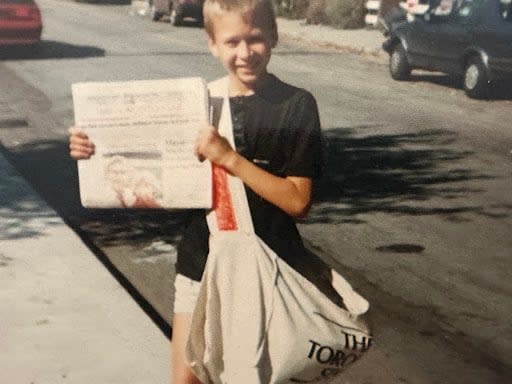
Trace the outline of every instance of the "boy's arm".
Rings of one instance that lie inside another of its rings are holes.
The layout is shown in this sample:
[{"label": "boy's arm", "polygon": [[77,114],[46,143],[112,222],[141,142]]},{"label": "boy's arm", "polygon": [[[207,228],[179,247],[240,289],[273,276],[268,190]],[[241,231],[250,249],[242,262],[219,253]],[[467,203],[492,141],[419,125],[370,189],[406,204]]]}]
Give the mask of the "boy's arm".
[{"label": "boy's arm", "polygon": [[311,204],[312,184],[312,179],[305,177],[282,177],[276,176],[258,167],[233,150],[233,156],[228,163],[224,167],[232,174],[238,177],[257,194],[266,200],[275,205],[284,211],[289,215],[296,218],[300,218],[305,216],[309,210]]},{"label": "boy's arm", "polygon": [[215,128],[211,126],[203,130],[199,136],[195,146],[196,154],[200,160],[208,159],[213,162],[223,167],[233,175],[238,177],[250,188],[257,194],[269,202],[275,205],[293,217],[302,217],[308,212],[311,203],[312,185],[312,179],[305,177],[282,177],[276,176],[258,167],[235,151],[224,137],[220,136]]}]

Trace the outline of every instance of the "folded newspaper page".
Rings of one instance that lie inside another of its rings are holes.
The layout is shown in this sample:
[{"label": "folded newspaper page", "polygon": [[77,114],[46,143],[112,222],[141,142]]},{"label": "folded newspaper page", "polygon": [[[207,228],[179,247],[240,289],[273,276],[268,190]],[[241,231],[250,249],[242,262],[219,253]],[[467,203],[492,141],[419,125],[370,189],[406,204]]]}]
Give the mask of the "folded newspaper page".
[{"label": "folded newspaper page", "polygon": [[98,82],[76,83],[72,85],[75,125],[85,131],[95,145],[95,153],[90,159],[78,161],[78,167],[81,202],[83,206],[94,208],[209,208],[212,204],[211,177],[211,164],[207,161],[200,163],[194,155],[193,147],[199,130],[208,120],[208,93],[206,83],[202,78],[171,79],[118,82]]}]

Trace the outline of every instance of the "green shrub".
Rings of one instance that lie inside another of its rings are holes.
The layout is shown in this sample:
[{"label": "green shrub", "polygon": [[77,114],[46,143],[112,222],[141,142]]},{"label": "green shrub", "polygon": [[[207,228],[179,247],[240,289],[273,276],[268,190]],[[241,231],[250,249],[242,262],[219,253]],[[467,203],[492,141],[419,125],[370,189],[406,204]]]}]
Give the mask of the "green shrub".
[{"label": "green shrub", "polygon": [[306,22],[309,24],[329,24],[329,20],[327,16],[325,7],[326,3],[325,0],[310,0],[308,8],[306,14]]},{"label": "green shrub", "polygon": [[278,16],[294,19],[301,19],[305,18],[308,24],[327,24],[344,29],[351,29],[364,27],[364,16],[366,12],[365,5],[365,0],[272,0]]},{"label": "green shrub", "polygon": [[365,5],[365,0],[325,0],[325,13],[328,19],[328,23],[334,26],[344,29],[352,29],[364,27],[364,17],[366,12]]}]

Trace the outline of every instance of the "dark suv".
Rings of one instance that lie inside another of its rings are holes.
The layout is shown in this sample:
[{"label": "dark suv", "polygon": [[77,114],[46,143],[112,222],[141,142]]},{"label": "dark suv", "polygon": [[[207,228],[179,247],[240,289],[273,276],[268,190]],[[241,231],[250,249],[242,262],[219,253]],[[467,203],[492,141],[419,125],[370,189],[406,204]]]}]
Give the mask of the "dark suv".
[{"label": "dark suv", "polygon": [[468,96],[475,98],[488,96],[490,83],[512,78],[512,11],[511,0],[438,0],[431,3],[424,15],[416,17],[414,21],[394,24],[390,30],[389,38],[384,42],[383,47],[390,55],[389,66],[392,78],[398,80],[407,80],[413,68],[424,69],[452,74],[462,77],[463,88]]}]

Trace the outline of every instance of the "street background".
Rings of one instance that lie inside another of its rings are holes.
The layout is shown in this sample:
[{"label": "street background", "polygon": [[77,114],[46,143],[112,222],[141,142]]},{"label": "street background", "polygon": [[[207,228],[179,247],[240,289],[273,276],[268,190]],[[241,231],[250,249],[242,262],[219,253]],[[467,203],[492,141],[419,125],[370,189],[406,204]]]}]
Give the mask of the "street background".
[{"label": "street background", "polygon": [[[380,45],[384,37],[372,30],[344,31],[279,19],[281,39],[269,69],[284,80],[310,90],[318,100],[328,151],[327,173],[317,189],[315,208],[299,228],[309,248],[340,272],[369,299],[377,344],[371,355],[336,383],[503,383],[511,380],[511,296],[510,267],[512,133],[510,129],[511,96],[506,93],[491,101],[470,100],[449,76],[417,72],[409,83],[391,81]],[[203,30],[193,25],[175,28],[164,22],[153,23],[134,6],[88,4],[57,0],[41,0],[45,25],[42,47],[38,54],[0,52],[0,123],[1,161],[0,218],[0,340],[2,347],[0,369],[11,383],[168,383],[168,343],[176,249],[184,216],[183,212],[85,210],[79,206],[75,165],[67,156],[67,127],[73,123],[71,83],[81,81],[123,80],[201,75],[211,81],[224,73],[207,52]]]}]

